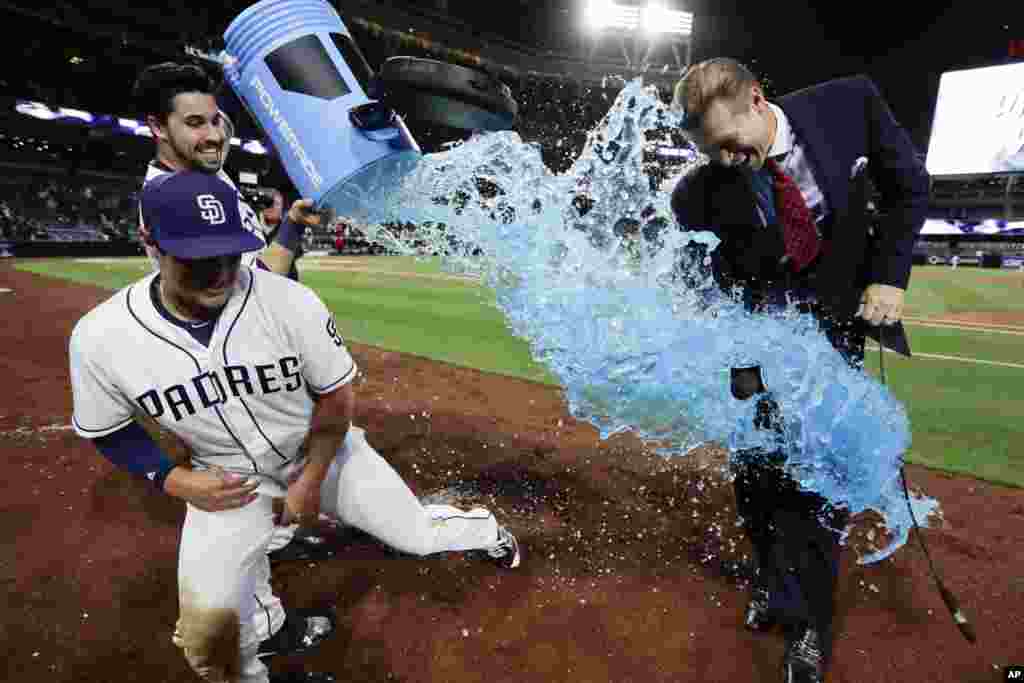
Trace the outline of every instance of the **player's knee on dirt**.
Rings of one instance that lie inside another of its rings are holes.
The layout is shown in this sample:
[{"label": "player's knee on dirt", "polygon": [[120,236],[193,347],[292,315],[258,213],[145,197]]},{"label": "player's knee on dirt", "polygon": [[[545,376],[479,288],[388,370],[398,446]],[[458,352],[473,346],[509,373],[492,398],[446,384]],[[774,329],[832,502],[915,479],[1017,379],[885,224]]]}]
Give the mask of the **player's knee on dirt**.
[{"label": "player's knee on dirt", "polygon": [[239,679],[241,672],[240,628],[239,615],[236,610],[221,608],[204,609],[183,605],[173,641],[182,649],[185,657],[191,667],[202,680],[214,683],[231,683]]}]

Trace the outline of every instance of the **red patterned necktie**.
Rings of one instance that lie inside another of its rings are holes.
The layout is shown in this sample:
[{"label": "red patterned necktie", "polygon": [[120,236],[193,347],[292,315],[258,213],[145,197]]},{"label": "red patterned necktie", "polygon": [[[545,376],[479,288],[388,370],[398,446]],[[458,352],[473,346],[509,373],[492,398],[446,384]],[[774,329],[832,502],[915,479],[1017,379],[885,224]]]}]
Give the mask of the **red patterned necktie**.
[{"label": "red patterned necktie", "polygon": [[801,271],[811,263],[821,250],[821,242],[816,229],[814,218],[794,180],[786,174],[774,159],[768,159],[764,165],[772,174],[775,193],[775,203],[778,219],[782,225],[785,250],[790,259],[790,265],[795,272]]}]

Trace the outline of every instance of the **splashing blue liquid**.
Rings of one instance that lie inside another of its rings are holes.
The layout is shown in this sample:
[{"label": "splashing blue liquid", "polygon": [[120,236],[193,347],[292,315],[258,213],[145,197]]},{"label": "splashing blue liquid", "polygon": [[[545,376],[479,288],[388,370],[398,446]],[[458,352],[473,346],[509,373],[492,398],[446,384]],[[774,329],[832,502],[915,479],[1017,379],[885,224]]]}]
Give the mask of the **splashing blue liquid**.
[{"label": "splashing blue liquid", "polygon": [[[534,358],[545,364],[562,383],[572,415],[592,423],[603,437],[631,430],[669,457],[683,455],[701,444],[718,441],[735,449],[782,446],[788,454],[787,468],[801,484],[854,514],[873,509],[882,515],[892,540],[885,548],[858,559],[863,565],[886,558],[906,542],[911,522],[899,480],[903,454],[910,445],[909,423],[903,406],[870,375],[852,370],[833,349],[811,316],[791,310],[753,316],[733,297],[721,292],[686,247],[693,241],[714,249],[718,241],[711,233],[678,231],[669,206],[670,190],[653,184],[643,166],[649,133],[680,122],[638,79],[625,87],[567,172],[554,175],[542,161],[539,146],[523,143],[514,131],[481,135],[441,153],[425,156],[384,201],[365,208],[372,220],[411,223],[409,230],[400,234],[376,224],[361,225],[369,238],[402,254],[439,254],[449,271],[478,274],[497,293],[497,301],[514,333],[528,341]],[[737,401],[730,393],[729,367],[757,363],[786,420],[782,435],[753,428],[755,401]],[[913,498],[914,513],[921,522],[939,506],[932,498]],[[584,192],[593,203],[584,213],[573,200]]]}]

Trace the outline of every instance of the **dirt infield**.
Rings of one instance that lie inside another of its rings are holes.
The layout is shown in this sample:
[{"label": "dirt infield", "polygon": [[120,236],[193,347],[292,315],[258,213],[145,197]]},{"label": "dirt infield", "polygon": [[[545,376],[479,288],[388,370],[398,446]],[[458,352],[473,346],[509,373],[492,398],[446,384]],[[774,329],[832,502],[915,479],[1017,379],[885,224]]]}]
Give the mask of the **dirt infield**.
[{"label": "dirt infield", "polygon": [[[526,555],[521,569],[509,573],[461,554],[423,560],[397,556],[364,537],[337,531],[338,558],[324,563],[280,565],[274,583],[289,606],[332,606],[339,614],[340,632],[314,655],[275,662],[275,668],[313,668],[335,672],[339,680],[471,683],[778,681],[782,642],[779,634],[751,635],[740,629],[746,547],[737,533],[731,490],[717,473],[714,455],[666,463],[624,436],[601,444],[593,429],[570,418],[557,389],[353,344],[364,377],[358,380],[359,421],[378,448],[422,495],[444,490],[486,502],[517,531]],[[0,319],[0,359],[9,387],[0,400],[0,443],[7,474],[0,503],[0,581],[5,607],[0,628],[0,680],[63,682],[193,681],[170,636],[176,613],[176,545],[184,506],[115,470],[71,430],[66,338],[76,319],[110,293],[15,271],[6,262],[0,270]],[[1024,492],[910,467],[910,483],[942,501],[945,526],[926,532],[934,560],[977,627],[980,643],[971,647],[958,634],[926,574],[926,562],[917,548],[903,548],[892,560],[861,568],[847,551],[842,574],[833,683],[909,682],[982,683],[1002,680],[998,668],[1024,659]]]}]

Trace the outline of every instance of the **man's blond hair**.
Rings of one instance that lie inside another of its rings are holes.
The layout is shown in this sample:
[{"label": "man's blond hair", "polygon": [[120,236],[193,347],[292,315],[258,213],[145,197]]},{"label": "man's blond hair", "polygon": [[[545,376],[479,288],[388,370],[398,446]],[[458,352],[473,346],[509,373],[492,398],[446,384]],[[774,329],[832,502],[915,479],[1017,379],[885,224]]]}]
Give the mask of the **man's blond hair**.
[{"label": "man's blond hair", "polygon": [[678,111],[685,113],[684,128],[688,130],[698,129],[708,109],[715,100],[722,98],[730,100],[749,91],[750,85],[761,85],[753,72],[741,63],[731,58],[720,57],[707,60],[690,66],[674,88],[672,107]]}]

